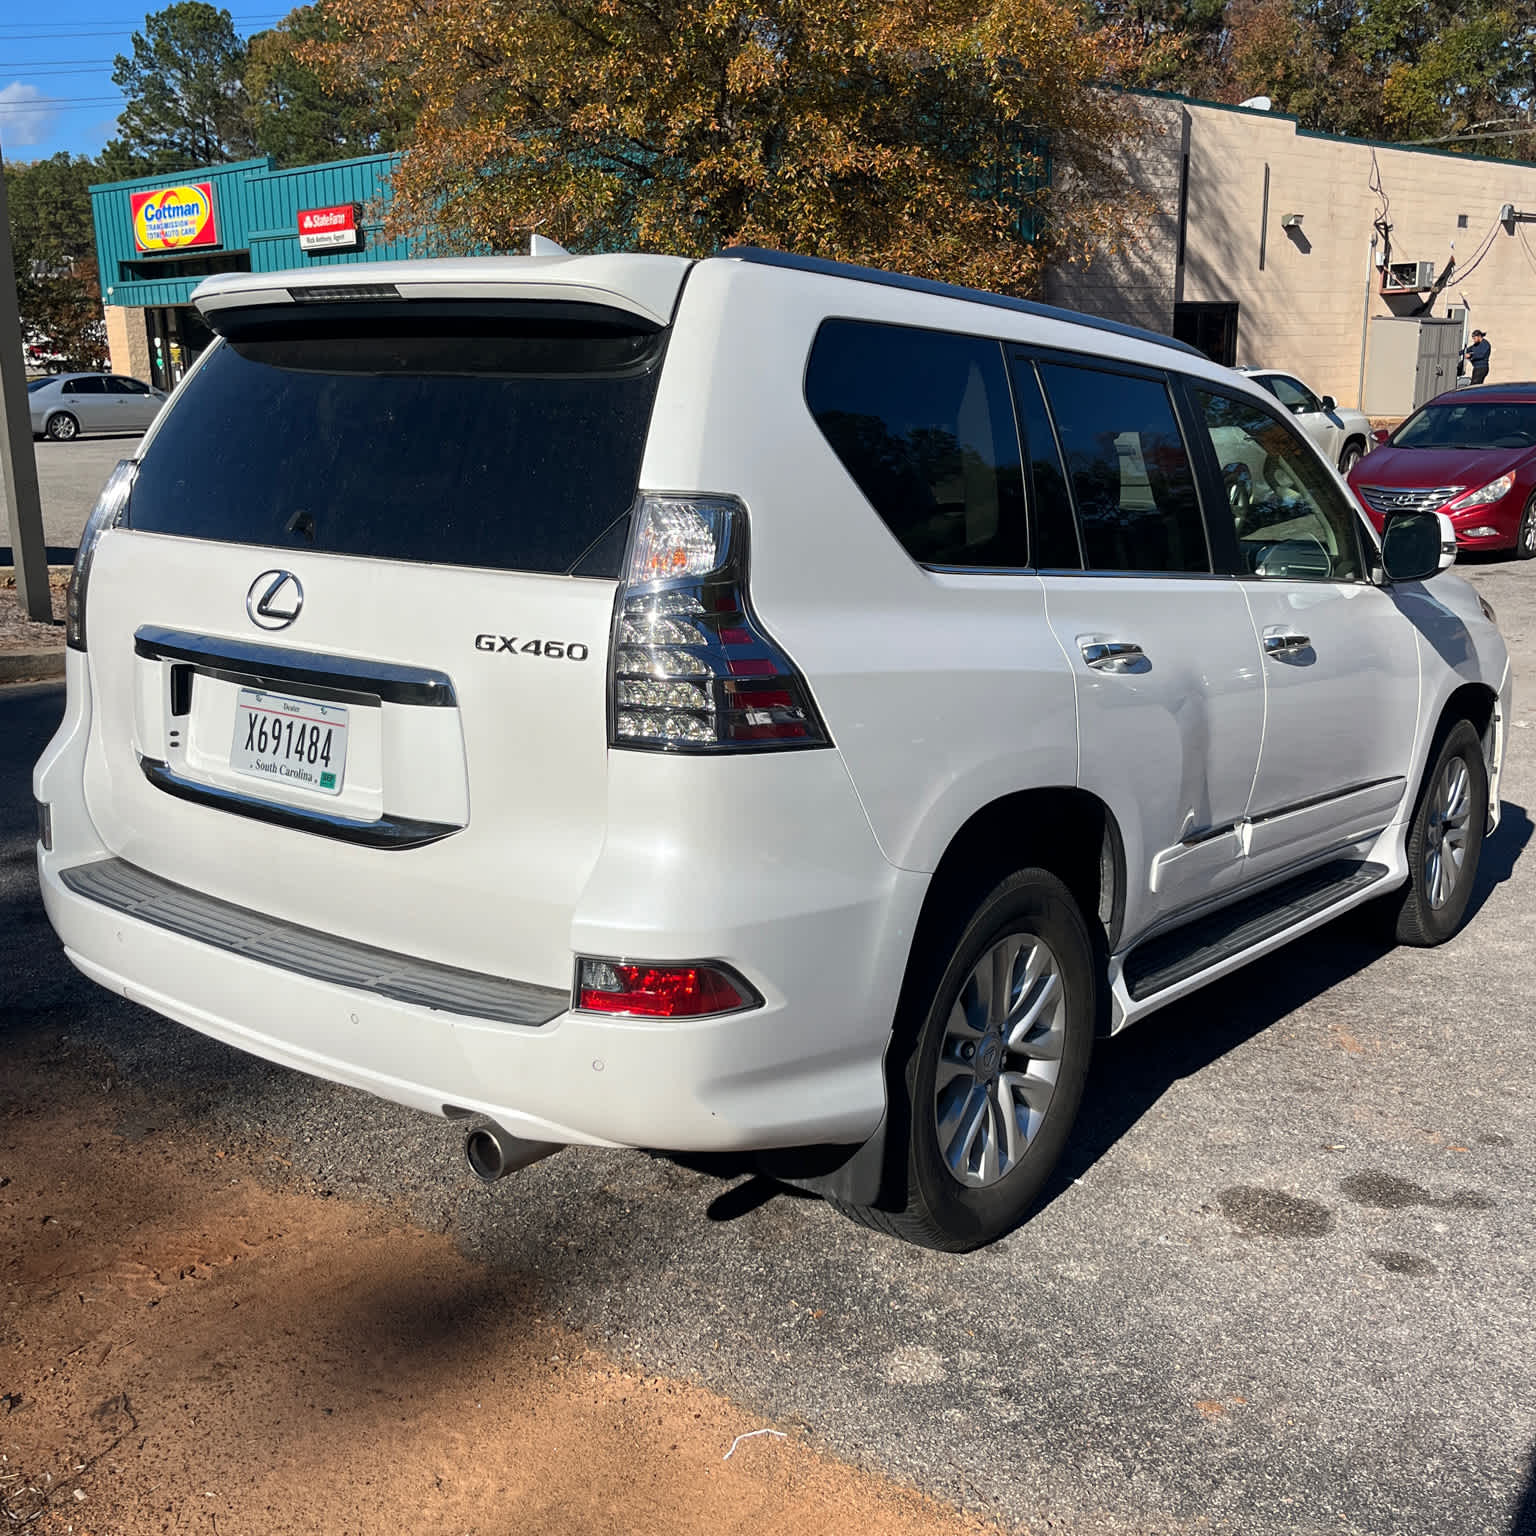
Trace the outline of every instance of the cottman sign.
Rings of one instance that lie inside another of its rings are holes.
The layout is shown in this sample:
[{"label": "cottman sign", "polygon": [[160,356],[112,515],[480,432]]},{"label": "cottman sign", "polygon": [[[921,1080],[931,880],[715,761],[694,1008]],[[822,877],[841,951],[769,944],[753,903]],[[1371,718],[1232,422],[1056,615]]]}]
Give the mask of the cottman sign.
[{"label": "cottman sign", "polygon": [[357,249],[361,244],[360,208],[356,203],[300,211],[298,216],[299,246],[306,251],[332,249]]},{"label": "cottman sign", "polygon": [[204,182],[130,193],[132,223],[136,248],[143,253],[217,246],[219,242],[212,184]]}]

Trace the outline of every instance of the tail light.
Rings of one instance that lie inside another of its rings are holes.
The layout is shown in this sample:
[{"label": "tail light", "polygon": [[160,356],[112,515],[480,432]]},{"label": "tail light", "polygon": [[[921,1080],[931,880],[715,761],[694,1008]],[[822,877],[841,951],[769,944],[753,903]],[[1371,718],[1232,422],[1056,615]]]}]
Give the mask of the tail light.
[{"label": "tail light", "polygon": [[577,968],[576,1007],[584,1011],[657,1018],[699,1017],[744,1011],[761,1006],[762,999],[750,985],[728,967],[717,963],[676,964],[671,962],[654,964],[581,957]]},{"label": "tail light", "polygon": [[704,753],[820,747],[831,744],[804,679],[753,614],[747,588],[748,521],[745,507],[732,497],[645,495],[638,506],[626,580],[618,601],[612,646],[610,742],[615,747]]},{"label": "tail light", "polygon": [[1389,430],[1377,428],[1371,431],[1370,436],[1372,443],[1378,446],[1384,445],[1389,442],[1390,434]]},{"label": "tail light", "polygon": [[66,645],[83,652],[87,649],[85,613],[88,584],[95,548],[102,534],[109,529],[128,526],[130,498],[137,467],[136,460],[123,460],[118,463],[107,480],[87,520],[79,542],[67,592],[66,615]]}]

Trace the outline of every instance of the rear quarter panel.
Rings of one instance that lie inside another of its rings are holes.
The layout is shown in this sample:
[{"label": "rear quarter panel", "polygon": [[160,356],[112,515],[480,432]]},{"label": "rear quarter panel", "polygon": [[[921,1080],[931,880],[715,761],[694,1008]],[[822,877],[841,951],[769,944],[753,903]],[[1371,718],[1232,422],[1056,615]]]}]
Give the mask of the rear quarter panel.
[{"label": "rear quarter panel", "polygon": [[954,833],[975,810],[1001,795],[1034,785],[1072,785],[1077,777],[1076,719],[1072,675],[1045,621],[1040,582],[1033,576],[938,575],[916,566],[868,504],[818,429],[803,395],[806,362],[821,320],[835,315],[980,334],[974,310],[965,304],[813,275],[718,260],[695,267],[684,292],[656,405],[641,481],[649,489],[731,492],[746,501],[751,519],[751,591],[760,618],[805,674],[887,859],[906,869],[932,870]]}]

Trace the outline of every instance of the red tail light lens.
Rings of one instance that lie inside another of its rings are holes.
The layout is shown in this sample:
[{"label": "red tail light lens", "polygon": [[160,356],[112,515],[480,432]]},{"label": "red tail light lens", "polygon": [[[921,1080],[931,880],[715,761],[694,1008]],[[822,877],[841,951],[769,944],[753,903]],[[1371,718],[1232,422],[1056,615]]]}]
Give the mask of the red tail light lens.
[{"label": "red tail light lens", "polygon": [[804,679],[751,611],[746,582],[747,510],[734,498],[719,496],[667,496],[646,494],[638,506],[626,585],[620,595],[612,652],[610,742],[617,747],[709,752],[830,745]]},{"label": "red tail light lens", "polygon": [[1370,434],[1372,442],[1378,446],[1386,444],[1389,440],[1390,434],[1388,430],[1379,428],[1372,430]]},{"label": "red tail light lens", "polygon": [[580,1010],[642,1017],[681,1018],[726,1014],[759,1007],[762,998],[728,967],[711,963],[676,965],[583,958],[579,961],[576,1005]]}]

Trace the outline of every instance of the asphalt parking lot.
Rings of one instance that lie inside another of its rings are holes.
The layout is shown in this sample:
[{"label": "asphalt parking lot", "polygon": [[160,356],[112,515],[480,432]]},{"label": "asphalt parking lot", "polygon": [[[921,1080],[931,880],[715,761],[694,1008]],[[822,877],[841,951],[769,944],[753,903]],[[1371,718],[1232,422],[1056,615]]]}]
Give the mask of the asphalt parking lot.
[{"label": "asphalt parking lot", "polygon": [[[313,1186],[351,1203],[400,1203],[420,1228],[451,1234],[467,1256],[529,1289],[555,1323],[640,1368],[698,1382],[850,1461],[1030,1532],[1295,1532],[1499,1536],[1536,1532],[1536,1008],[1529,915],[1536,904],[1536,706],[1519,681],[1536,674],[1536,565],[1507,562],[1470,568],[1512,645],[1517,681],[1500,833],[1486,847],[1474,918],[1458,939],[1435,951],[1385,950],[1354,924],[1337,924],[1101,1047],[1079,1129],[1042,1209],[1010,1239],[971,1257],[923,1253],[846,1224],[824,1205],[718,1169],[698,1171],[646,1155],[573,1150],[484,1190],[467,1176],[450,1126],[244,1057],[96,989],[68,967],[40,913],[31,861],[29,769],[60,711],[61,691],[45,686],[0,695],[0,956],[8,982],[0,1009],[0,1056],[61,1042],[109,1057],[118,1076],[186,1127],[276,1139]],[[49,1082],[64,1107],[76,1090],[66,1064]]]},{"label": "asphalt parking lot", "polygon": [[[73,549],[96,497],[117,461],[132,454],[140,438],[136,435],[87,436],[65,444],[45,440],[34,443],[43,509],[45,542],[52,548]],[[0,548],[8,548],[12,541],[4,499],[0,496]]]}]

